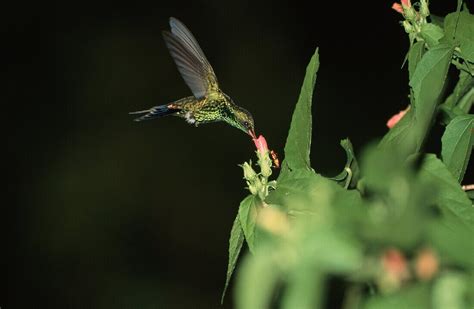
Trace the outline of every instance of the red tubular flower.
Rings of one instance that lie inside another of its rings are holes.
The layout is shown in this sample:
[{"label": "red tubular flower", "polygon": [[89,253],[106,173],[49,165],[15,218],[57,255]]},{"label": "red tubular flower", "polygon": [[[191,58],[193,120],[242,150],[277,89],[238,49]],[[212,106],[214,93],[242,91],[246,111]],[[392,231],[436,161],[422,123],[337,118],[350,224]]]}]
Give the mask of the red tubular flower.
[{"label": "red tubular flower", "polygon": [[403,9],[401,4],[397,3],[393,3],[392,8],[393,9],[398,12],[398,13],[403,14]]},{"label": "red tubular flower", "polygon": [[399,13],[402,14],[404,14],[405,10],[411,8],[411,1],[409,0],[401,0],[401,4],[396,2],[392,4],[392,9],[393,9]]},{"label": "red tubular flower", "polygon": [[389,129],[393,128],[407,112],[409,109],[409,107],[405,108],[407,109],[401,111],[397,114],[393,115],[387,122],[386,124]]},{"label": "red tubular flower", "polygon": [[258,138],[254,138],[253,140],[258,151],[262,154],[264,154],[268,152],[268,148],[266,140],[261,134]]}]

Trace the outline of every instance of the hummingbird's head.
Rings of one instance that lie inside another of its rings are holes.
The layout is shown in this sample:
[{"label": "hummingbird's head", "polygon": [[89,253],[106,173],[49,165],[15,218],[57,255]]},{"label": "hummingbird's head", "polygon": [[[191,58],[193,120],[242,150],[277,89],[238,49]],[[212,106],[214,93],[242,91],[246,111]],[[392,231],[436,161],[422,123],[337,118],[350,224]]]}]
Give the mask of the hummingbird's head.
[{"label": "hummingbird's head", "polygon": [[249,135],[253,138],[255,139],[256,137],[254,129],[254,121],[252,116],[247,110],[243,108],[238,106],[236,112],[235,110],[235,115],[236,121],[235,126]]}]

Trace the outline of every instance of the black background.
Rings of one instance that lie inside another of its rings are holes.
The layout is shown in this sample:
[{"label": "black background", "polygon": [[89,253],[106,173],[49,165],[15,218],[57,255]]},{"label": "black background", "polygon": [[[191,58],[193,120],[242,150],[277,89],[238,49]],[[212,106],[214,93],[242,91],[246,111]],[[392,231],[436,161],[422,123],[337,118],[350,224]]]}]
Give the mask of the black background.
[{"label": "black background", "polygon": [[[204,125],[197,129],[174,117],[136,124],[127,113],[172,101],[190,94],[169,55],[160,33],[168,28],[168,16],[176,16],[191,29],[214,68],[223,89],[235,102],[251,111],[255,119],[257,133],[264,134],[272,149],[282,153],[292,113],[310,56],[319,45],[321,63],[314,97],[312,162],[316,171],[326,175],[337,174],[345,162],[345,155],[339,144],[340,139],[350,137],[358,154],[365,144],[384,136],[387,118],[408,106],[407,68],[400,69],[408,46],[408,39],[399,23],[401,16],[391,9],[392,1],[315,1],[307,3],[292,1],[195,1],[189,2],[124,1],[40,3],[17,3],[3,10],[4,84],[3,123],[6,140],[4,215],[4,264],[8,288],[3,290],[0,306],[10,308],[217,308],[225,278],[229,232],[239,203],[247,194],[239,164],[254,157],[254,147],[250,139],[240,131],[220,123]],[[431,11],[440,16],[455,10],[456,1],[433,0]],[[224,308],[232,308],[232,293],[229,293]]]}]

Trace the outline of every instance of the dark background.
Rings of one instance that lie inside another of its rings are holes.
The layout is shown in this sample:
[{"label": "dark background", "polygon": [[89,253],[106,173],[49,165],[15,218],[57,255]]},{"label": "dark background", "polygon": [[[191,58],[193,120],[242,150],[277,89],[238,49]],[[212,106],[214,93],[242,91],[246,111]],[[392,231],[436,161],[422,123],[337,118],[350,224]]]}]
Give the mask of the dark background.
[{"label": "dark background", "polygon": [[[401,16],[390,8],[393,1],[310,2],[280,1],[265,2],[196,0],[189,3],[172,1],[27,3],[20,2],[3,10],[4,80],[3,122],[7,156],[3,163],[7,172],[3,210],[5,245],[3,252],[7,289],[3,289],[0,307],[13,308],[218,308],[225,277],[229,233],[239,203],[247,194],[239,164],[254,157],[252,141],[240,131],[220,123],[205,125],[197,129],[174,117],[136,124],[127,113],[171,101],[190,94],[169,55],[160,33],[168,28],[168,16],[175,16],[187,25],[199,41],[218,77],[222,88],[239,104],[251,111],[255,119],[257,132],[265,135],[271,147],[282,154],[293,108],[297,99],[307,64],[316,47],[320,47],[320,65],[313,109],[313,164],[316,171],[326,175],[336,175],[345,163],[345,155],[339,144],[340,139],[350,137],[358,153],[367,143],[384,135],[388,118],[407,106],[407,71],[400,68],[408,47],[408,39],[399,23]],[[431,11],[439,16],[455,9],[456,1],[433,0]],[[224,308],[232,308],[232,293],[228,293]]]}]

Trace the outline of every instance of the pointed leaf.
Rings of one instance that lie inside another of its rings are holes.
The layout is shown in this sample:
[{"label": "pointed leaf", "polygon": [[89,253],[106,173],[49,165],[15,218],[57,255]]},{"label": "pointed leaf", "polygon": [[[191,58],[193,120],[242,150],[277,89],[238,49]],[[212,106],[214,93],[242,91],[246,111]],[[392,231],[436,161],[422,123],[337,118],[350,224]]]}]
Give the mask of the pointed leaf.
[{"label": "pointed leaf", "polygon": [[433,47],[437,45],[439,41],[444,35],[443,29],[440,27],[432,23],[424,23],[426,24],[422,24],[420,33],[422,37],[426,42],[429,47]]},{"label": "pointed leaf", "polygon": [[282,173],[285,173],[288,169],[292,170],[297,169],[306,169],[311,170],[310,161],[311,136],[312,132],[312,115],[311,113],[312,99],[317,73],[319,66],[319,57],[318,50],[317,48],[307,67],[305,77],[298,101],[295,108],[285,148],[285,158],[283,164]]},{"label": "pointed leaf", "polygon": [[412,45],[408,53],[408,63],[409,79],[411,80],[412,77],[415,71],[417,65],[421,59],[425,51],[424,42],[420,41],[418,41]]},{"label": "pointed leaf", "polygon": [[254,254],[255,248],[256,228],[256,224],[258,212],[259,203],[261,203],[260,199],[256,196],[250,195],[242,201],[239,208],[238,214],[241,226],[250,251]]},{"label": "pointed leaf", "polygon": [[456,179],[461,182],[463,178],[471,155],[473,144],[473,134],[474,116],[470,115],[456,116],[448,125],[442,137],[442,150],[441,155],[444,163]]},{"label": "pointed leaf", "polygon": [[410,81],[410,85],[412,89],[411,102],[411,108],[399,122],[385,135],[380,144],[381,147],[388,148],[395,150],[406,157],[419,151],[424,143],[428,130],[432,124],[444,85],[454,48],[452,46],[444,44],[439,44],[425,53],[418,63]]},{"label": "pointed leaf", "polygon": [[446,77],[453,53],[453,47],[445,44],[441,44],[429,50],[422,58],[417,66],[410,83],[413,90],[415,114],[416,119],[425,126],[429,125],[439,99],[439,97],[443,89]]},{"label": "pointed leaf", "polygon": [[227,272],[225,285],[224,288],[221,299],[221,304],[223,303],[225,295],[227,289],[238,259],[245,238],[243,230],[240,223],[239,215],[237,215],[234,221],[231,232],[229,242],[229,255]]},{"label": "pointed leaf", "polygon": [[466,11],[458,12],[448,14],[445,18],[444,22],[445,36],[445,40],[449,42],[453,42],[459,45],[461,51],[460,56],[469,62],[474,62],[474,15],[470,14]]}]

